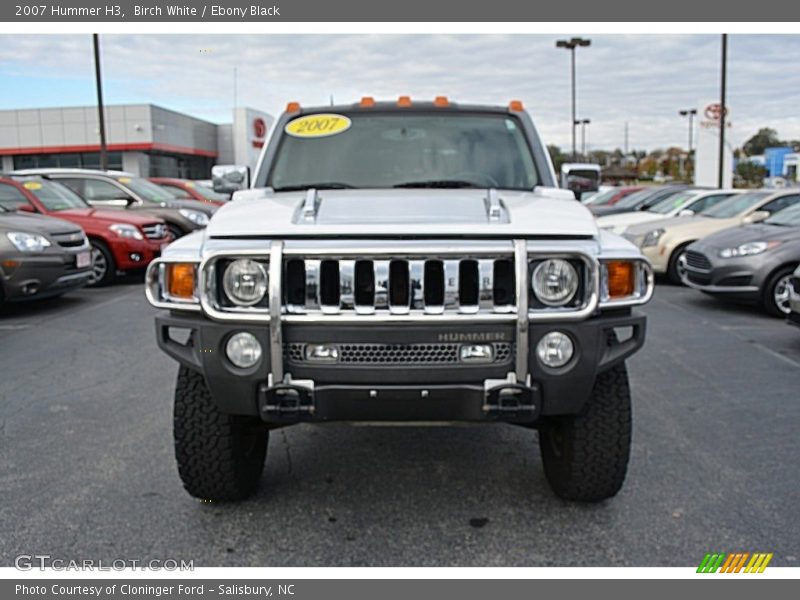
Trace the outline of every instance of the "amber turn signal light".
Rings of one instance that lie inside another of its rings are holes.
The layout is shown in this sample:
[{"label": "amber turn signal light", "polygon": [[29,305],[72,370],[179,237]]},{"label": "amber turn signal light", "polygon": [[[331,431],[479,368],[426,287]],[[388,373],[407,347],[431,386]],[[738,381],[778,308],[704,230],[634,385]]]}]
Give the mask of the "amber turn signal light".
[{"label": "amber turn signal light", "polygon": [[608,292],[611,299],[630,296],[634,294],[635,287],[634,276],[635,272],[634,267],[634,263],[630,261],[609,261],[606,265],[608,276]]},{"label": "amber turn signal light", "polygon": [[195,285],[195,265],[190,263],[168,263],[166,266],[166,280],[168,293],[171,297],[176,298],[189,300],[193,298]]}]

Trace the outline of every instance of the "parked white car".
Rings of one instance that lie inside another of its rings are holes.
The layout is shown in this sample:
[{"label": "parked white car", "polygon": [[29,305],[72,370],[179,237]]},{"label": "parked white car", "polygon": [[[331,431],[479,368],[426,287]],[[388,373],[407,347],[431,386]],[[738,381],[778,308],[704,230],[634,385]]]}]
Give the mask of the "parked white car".
[{"label": "parked white car", "polygon": [[632,225],[679,216],[688,216],[700,213],[735,194],[741,193],[745,190],[726,189],[722,190],[706,190],[697,189],[681,191],[669,196],[646,210],[621,213],[598,217],[597,222],[600,228],[618,234],[622,234]]}]

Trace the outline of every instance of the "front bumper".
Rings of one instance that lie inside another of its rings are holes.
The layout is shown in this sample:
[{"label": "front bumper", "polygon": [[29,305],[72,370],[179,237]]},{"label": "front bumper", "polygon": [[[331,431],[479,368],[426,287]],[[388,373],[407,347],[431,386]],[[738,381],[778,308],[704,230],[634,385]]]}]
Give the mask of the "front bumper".
[{"label": "front bumper", "polygon": [[121,238],[115,238],[110,240],[109,244],[117,269],[123,271],[145,268],[150,262],[161,255],[162,250],[170,243],[171,239],[153,240],[148,239],[142,240],[137,240]]},{"label": "front bumper", "polygon": [[85,286],[89,281],[91,274],[91,267],[77,269],[76,258],[80,252],[88,252],[88,246],[62,253],[24,254],[20,253],[13,256],[4,256],[4,262],[0,269],[0,278],[5,301],[12,302],[38,299],[55,296]]},{"label": "front bumper", "polygon": [[700,247],[690,247],[688,251],[701,260],[703,264],[698,264],[697,259],[688,261],[686,256],[682,257],[682,265],[685,270],[685,274],[682,278],[684,285],[712,294],[718,294],[745,300],[756,300],[760,297],[763,274],[771,271],[773,267],[766,263],[761,255],[748,257],[724,259],[719,258],[715,249],[704,249]]},{"label": "front bumper", "polygon": [[[574,414],[580,412],[590,395],[597,374],[626,359],[644,344],[646,318],[623,308],[579,322],[531,323],[528,328],[528,380],[517,382],[513,375],[513,359],[495,364],[405,365],[340,364],[317,365],[297,363],[284,351],[282,371],[290,376],[277,385],[270,379],[269,326],[212,322],[199,315],[162,312],[156,318],[157,340],[161,349],[184,365],[204,374],[213,397],[224,413],[258,416],[272,424],[302,421],[494,421],[534,423],[540,415]],[[283,325],[284,348],[295,343],[435,344],[444,339],[488,339],[516,343],[514,325],[471,324],[403,325],[382,324],[335,326],[319,324],[293,323]],[[566,366],[555,370],[540,364],[533,351],[541,337],[556,329],[572,337],[576,354]],[[248,331],[258,338],[265,352],[258,364],[250,369],[238,369],[225,358],[225,345],[231,334]]]}]

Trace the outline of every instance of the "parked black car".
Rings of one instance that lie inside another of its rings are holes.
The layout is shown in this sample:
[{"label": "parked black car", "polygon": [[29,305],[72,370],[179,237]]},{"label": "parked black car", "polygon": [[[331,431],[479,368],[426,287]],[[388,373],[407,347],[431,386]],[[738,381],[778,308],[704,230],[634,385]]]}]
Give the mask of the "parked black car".
[{"label": "parked black car", "polygon": [[775,316],[785,317],[790,314],[790,296],[792,273],[800,263],[800,204],[776,213],[761,223],[727,229],[706,237],[688,246],[683,259],[685,269],[684,284],[713,295],[761,303],[767,312]]},{"label": "parked black car", "polygon": [[91,257],[89,243],[83,231],[72,223],[63,220],[45,216],[12,212],[0,206],[0,307],[3,303],[57,296],[86,285],[91,277]]},{"label": "parked black car", "polygon": [[674,194],[695,187],[685,184],[672,184],[674,185],[656,186],[648,187],[628,195],[613,205],[586,205],[596,217],[634,211],[645,210]]}]

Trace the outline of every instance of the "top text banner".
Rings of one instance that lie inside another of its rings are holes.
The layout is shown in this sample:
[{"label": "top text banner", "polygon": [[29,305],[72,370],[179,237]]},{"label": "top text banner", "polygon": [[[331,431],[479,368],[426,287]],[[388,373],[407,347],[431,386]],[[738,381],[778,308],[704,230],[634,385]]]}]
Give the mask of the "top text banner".
[{"label": "top text banner", "polygon": [[401,2],[381,2],[374,0],[252,0],[245,2],[234,0],[219,0],[215,2],[148,0],[64,0],[57,2],[30,0],[4,0],[0,5],[0,22],[153,22],[176,21],[207,22],[263,22],[267,21],[308,22],[634,22],[743,22],[774,21],[777,15],[782,22],[800,21],[800,4],[778,0],[761,0],[757,3],[731,2],[726,3],[719,0],[672,0],[668,2],[643,2],[639,0],[613,0],[606,2],[591,0],[571,0],[556,2],[549,0],[407,0]]}]

